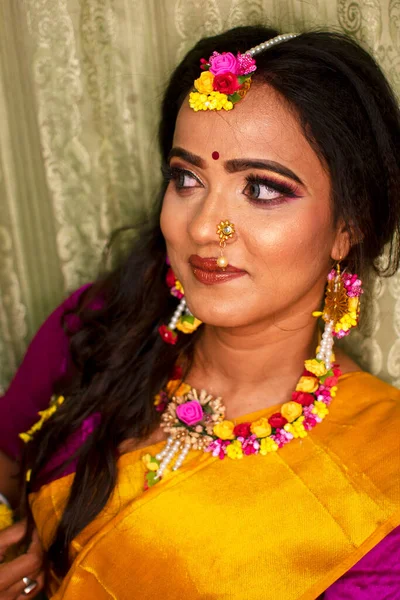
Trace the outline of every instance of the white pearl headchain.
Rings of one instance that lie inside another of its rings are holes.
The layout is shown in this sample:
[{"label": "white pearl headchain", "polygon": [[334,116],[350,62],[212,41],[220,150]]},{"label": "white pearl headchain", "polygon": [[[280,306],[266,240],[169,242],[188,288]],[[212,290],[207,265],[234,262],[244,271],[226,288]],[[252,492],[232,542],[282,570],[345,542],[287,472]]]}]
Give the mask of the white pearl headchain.
[{"label": "white pearl headchain", "polygon": [[301,34],[293,33],[288,33],[284,34],[281,34],[248,50],[246,53],[252,56],[252,57],[256,55],[261,53],[272,46],[296,37]]}]

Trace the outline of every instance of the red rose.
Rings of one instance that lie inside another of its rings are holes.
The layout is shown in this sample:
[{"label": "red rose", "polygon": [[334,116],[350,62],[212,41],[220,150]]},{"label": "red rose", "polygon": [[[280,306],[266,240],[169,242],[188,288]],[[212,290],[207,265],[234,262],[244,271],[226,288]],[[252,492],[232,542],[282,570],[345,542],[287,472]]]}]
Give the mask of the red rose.
[{"label": "red rose", "polygon": [[329,376],[331,377],[327,377],[324,381],[324,385],[329,388],[336,386],[338,382],[338,378],[335,376]]},{"label": "red rose", "polygon": [[309,393],[295,391],[295,392],[292,393],[292,400],[302,405],[303,406],[307,406],[311,405],[314,401],[315,399],[313,395]]},{"label": "red rose", "polygon": [[237,76],[232,73],[228,72],[218,75],[214,76],[213,85],[214,90],[224,94],[229,95],[234,93],[241,87],[238,81]]},{"label": "red rose", "polygon": [[178,339],[178,338],[177,334],[170,329],[165,325],[161,325],[158,329],[159,332],[164,342],[169,343],[167,344],[175,345]]},{"label": "red rose", "polygon": [[166,282],[169,288],[171,288],[175,286],[176,281],[176,277],[172,269],[170,268],[169,268],[166,275]]},{"label": "red rose", "polygon": [[335,377],[338,377],[342,375],[340,374],[342,374],[340,369],[338,365],[334,365],[332,371],[333,369],[333,373]]},{"label": "red rose", "polygon": [[238,437],[243,437],[245,438],[250,436],[251,432],[251,423],[247,422],[245,423],[239,424],[234,427],[233,433]]},{"label": "red rose", "polygon": [[288,422],[286,418],[281,415],[281,413],[274,413],[268,420],[269,424],[274,428],[278,428],[282,427]]}]

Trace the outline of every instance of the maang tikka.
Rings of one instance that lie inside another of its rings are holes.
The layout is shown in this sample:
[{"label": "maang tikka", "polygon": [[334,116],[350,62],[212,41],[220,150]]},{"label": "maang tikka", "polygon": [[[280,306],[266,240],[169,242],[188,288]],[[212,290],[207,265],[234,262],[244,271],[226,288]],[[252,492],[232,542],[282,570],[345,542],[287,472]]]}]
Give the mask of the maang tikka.
[{"label": "maang tikka", "polygon": [[180,301],[168,325],[161,325],[158,330],[164,342],[173,345],[177,343],[178,337],[176,329],[186,334],[192,334],[202,323],[200,320],[193,316],[186,304],[183,287],[181,283],[176,277],[171,267],[168,258],[167,263],[169,266],[166,276],[166,282],[170,290],[170,294],[179,299]]},{"label": "maang tikka", "polygon": [[189,105],[194,111],[219,110],[231,111],[236,103],[245,97],[251,85],[252,75],[257,69],[254,57],[271,47],[296,37],[300,34],[291,33],[281,34],[250,49],[243,54],[237,52],[236,56],[230,52],[220,52],[214,51],[208,59],[202,58],[200,64],[201,74],[194,82],[194,87],[189,96]]}]

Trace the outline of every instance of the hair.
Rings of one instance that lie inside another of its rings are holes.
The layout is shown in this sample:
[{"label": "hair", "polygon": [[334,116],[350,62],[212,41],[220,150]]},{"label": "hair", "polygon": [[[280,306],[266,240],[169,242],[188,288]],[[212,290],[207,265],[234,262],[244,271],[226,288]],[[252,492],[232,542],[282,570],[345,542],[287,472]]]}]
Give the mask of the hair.
[{"label": "hair", "polygon": [[[43,481],[42,471],[55,449],[61,448],[87,417],[96,412],[101,413],[101,421],[77,452],[77,467],[67,503],[48,553],[55,572],[62,577],[69,568],[68,548],[73,538],[91,522],[107,503],[116,483],[119,444],[129,438],[145,438],[159,425],[159,415],[154,409],[153,398],[166,383],[178,358],[184,358],[186,367],[190,368],[195,344],[201,334],[201,329],[189,336],[180,336],[176,345],[165,345],[158,332],[158,327],[169,320],[175,304],[165,283],[166,268],[166,246],[158,223],[166,183],[164,183],[154,213],[154,219],[140,232],[127,259],[115,270],[102,278],[82,294],[75,313],[80,319],[80,328],[69,329],[71,361],[69,375],[57,384],[67,399],[28,444],[23,467],[32,471],[26,492],[39,487]],[[400,190],[399,145],[400,121],[396,100],[382,72],[371,56],[354,41],[342,34],[318,31],[303,34],[268,49],[257,57],[257,69],[252,81],[273,87],[295,112],[304,134],[330,175],[335,220],[342,218],[351,233],[353,244],[347,260],[349,268],[359,273],[370,267],[383,276],[393,273],[399,265]],[[260,26],[235,28],[216,36],[202,39],[187,54],[172,74],[163,99],[159,141],[162,158],[166,163],[170,151],[178,112],[199,73],[200,59],[218,51],[242,52],[277,35],[278,31]],[[388,258],[385,268],[376,266],[376,260],[387,246]],[[93,310],[92,299],[101,299],[101,306]]]}]

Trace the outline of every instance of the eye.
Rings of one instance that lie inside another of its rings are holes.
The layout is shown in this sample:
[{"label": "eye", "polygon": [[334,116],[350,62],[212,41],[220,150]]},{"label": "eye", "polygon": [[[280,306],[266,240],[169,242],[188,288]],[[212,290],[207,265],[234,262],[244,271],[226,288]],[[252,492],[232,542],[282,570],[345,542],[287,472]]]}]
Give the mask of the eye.
[{"label": "eye", "polygon": [[281,194],[267,185],[261,183],[251,182],[253,183],[248,183],[245,189],[248,196],[255,199],[264,201],[273,200],[279,198]]},{"label": "eye", "polygon": [[243,192],[250,200],[260,204],[276,204],[280,202],[284,202],[287,198],[294,198],[299,196],[296,192],[289,184],[279,183],[268,178],[252,175],[250,175],[246,178],[247,184]]},{"label": "eye", "polygon": [[163,168],[163,175],[167,181],[173,181],[176,189],[179,190],[184,190],[190,188],[200,187],[202,185],[199,179],[191,172],[189,170],[174,166],[170,167]]}]

